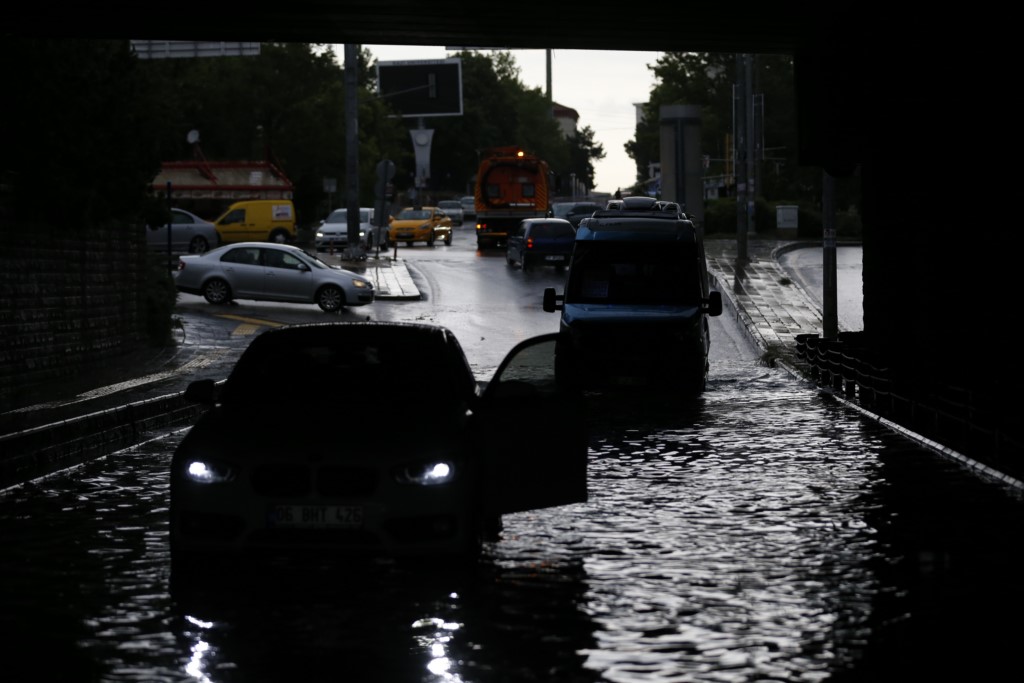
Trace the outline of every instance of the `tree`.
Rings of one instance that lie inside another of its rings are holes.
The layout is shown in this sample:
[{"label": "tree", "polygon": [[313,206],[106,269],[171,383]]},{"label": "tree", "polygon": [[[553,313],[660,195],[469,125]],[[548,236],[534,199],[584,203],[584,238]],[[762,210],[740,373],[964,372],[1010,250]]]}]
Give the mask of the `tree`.
[{"label": "tree", "polygon": [[[164,160],[189,159],[193,154],[184,137],[192,128],[201,131],[204,156],[211,159],[228,160],[267,159],[277,163],[296,186],[294,199],[300,219],[307,224],[326,212],[323,178],[334,177],[343,187],[346,155],[344,69],[330,47],[305,44],[262,44],[259,56],[198,59],[154,60],[147,65],[150,78],[164,90],[169,101],[175,102],[173,117],[166,127],[162,147]],[[360,71],[359,113],[360,137],[360,202],[367,206],[373,202],[374,167],[381,158],[390,157],[397,162],[411,155],[399,124],[387,105],[376,97],[370,75],[370,54],[363,50],[356,66]],[[174,97],[174,93],[188,92],[188,97]]]},{"label": "tree", "polygon": [[588,188],[593,188],[595,184],[595,176],[594,161],[604,159],[606,154],[602,145],[594,140],[595,132],[589,126],[585,126],[577,131],[575,135],[568,138],[569,152],[569,172],[575,175],[578,181]]},{"label": "tree", "polygon": [[[710,157],[709,175],[724,175],[736,171],[728,166],[732,152],[729,140],[733,132],[733,88],[736,81],[735,55],[731,53],[689,53],[667,52],[659,58],[653,68],[657,82],[643,111],[643,120],[638,124],[635,137],[625,147],[637,165],[637,177],[639,182],[647,178],[649,164],[660,159],[658,118],[661,105],[688,104],[701,106],[702,153]],[[753,91],[759,102],[757,117],[762,124],[757,142],[762,143],[763,159],[760,155],[757,160],[761,182],[757,184],[759,193],[769,201],[785,199],[818,202],[820,197],[820,169],[803,168],[798,165],[796,115],[792,55],[755,55]]]},{"label": "tree", "polygon": [[432,188],[459,194],[471,192],[481,149],[500,146],[519,146],[545,159],[551,165],[568,163],[568,148],[546,99],[539,89],[526,87],[522,82],[519,69],[511,52],[497,51],[489,54],[475,51],[461,51],[454,56],[462,60],[463,94],[463,116],[430,118],[426,123],[435,130],[431,158]]}]

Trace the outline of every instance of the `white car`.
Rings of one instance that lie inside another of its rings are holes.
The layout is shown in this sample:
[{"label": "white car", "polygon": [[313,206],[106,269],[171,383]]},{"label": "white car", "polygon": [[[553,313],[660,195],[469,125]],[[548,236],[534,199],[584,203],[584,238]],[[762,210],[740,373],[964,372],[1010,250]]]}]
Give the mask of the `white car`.
[{"label": "white car", "polygon": [[263,242],[242,242],[221,247],[202,254],[184,255],[179,258],[178,270],[174,274],[176,288],[182,292],[203,296],[212,304],[224,304],[237,299],[300,303],[315,303],[326,312],[336,311],[343,307],[360,306],[374,302],[375,290],[371,280],[361,275],[329,264],[295,246]]},{"label": "white car", "polygon": [[[317,228],[314,243],[317,251],[324,251],[330,249],[342,249],[347,247],[349,243],[348,218],[348,208],[340,208],[331,212],[320,224]],[[374,212],[372,208],[363,207],[359,208],[359,244],[369,247],[372,242]],[[386,235],[387,226],[383,226],[382,233]]]},{"label": "white car", "polygon": [[442,200],[437,203],[437,207],[447,215],[451,220],[453,225],[462,225],[464,221],[464,209],[462,203],[458,200]]}]

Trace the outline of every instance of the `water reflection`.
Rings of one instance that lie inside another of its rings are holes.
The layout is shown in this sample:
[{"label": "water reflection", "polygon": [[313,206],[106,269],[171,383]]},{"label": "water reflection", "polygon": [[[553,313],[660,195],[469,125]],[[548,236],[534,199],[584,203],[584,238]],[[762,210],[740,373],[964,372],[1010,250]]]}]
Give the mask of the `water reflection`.
[{"label": "water reflection", "polygon": [[775,369],[719,361],[704,397],[680,404],[636,397],[624,402],[591,401],[588,502],[507,516],[502,538],[470,564],[289,562],[187,587],[169,584],[167,472],[174,438],[89,464],[63,476],[0,495],[0,605],[3,680],[253,683],[288,680],[406,683],[532,681],[627,683],[805,681],[1012,680],[1024,594],[1020,576],[1024,515],[1020,500],[851,412]]},{"label": "water reflection", "polygon": [[547,671],[559,681],[593,681],[597,676],[581,674],[582,651],[593,647],[592,625],[580,610],[578,598],[584,591],[580,562],[530,562],[501,567],[485,555],[479,562],[450,566],[417,566],[413,564],[381,562],[363,566],[280,564],[273,572],[250,571],[223,582],[174,584],[174,606],[181,620],[181,639],[191,655],[183,668],[194,680],[238,681],[336,681],[344,671],[362,681],[397,681],[450,682],[494,680],[497,674],[507,680],[532,680],[537,671]]}]

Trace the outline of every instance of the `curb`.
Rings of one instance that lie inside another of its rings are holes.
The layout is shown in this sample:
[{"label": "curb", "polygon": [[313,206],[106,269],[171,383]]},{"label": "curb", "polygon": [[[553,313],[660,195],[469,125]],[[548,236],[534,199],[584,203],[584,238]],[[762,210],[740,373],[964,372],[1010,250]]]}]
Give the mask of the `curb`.
[{"label": "curb", "polygon": [[207,407],[184,399],[184,391],[120,406],[48,425],[44,425],[0,437],[0,451],[4,452],[0,464],[0,490],[25,483],[144,442],[149,434],[171,427],[192,425]]}]

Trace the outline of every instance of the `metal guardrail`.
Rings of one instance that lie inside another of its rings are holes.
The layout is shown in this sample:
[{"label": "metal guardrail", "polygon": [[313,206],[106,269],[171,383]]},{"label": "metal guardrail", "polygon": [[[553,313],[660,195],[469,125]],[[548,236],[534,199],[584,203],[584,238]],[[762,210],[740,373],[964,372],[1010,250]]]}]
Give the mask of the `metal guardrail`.
[{"label": "metal guardrail", "polygon": [[1018,479],[1024,479],[1024,442],[1021,428],[1013,428],[1016,418],[1009,414],[1009,407],[996,382],[984,387],[969,387],[936,379],[926,385],[901,380],[883,360],[873,356],[862,342],[862,332],[839,333],[838,338],[823,338],[816,334],[796,334],[796,354],[807,366],[811,379],[857,403],[866,410],[996,470]]}]

